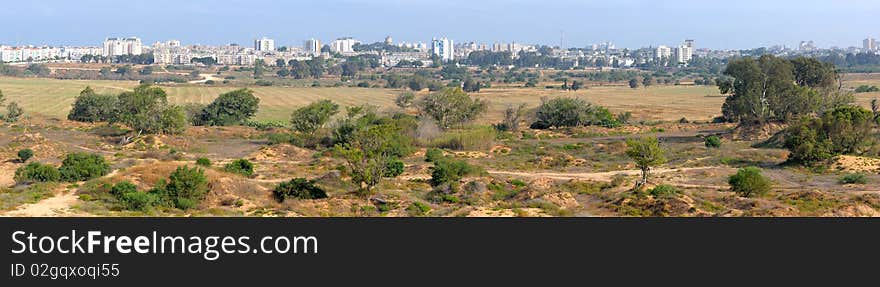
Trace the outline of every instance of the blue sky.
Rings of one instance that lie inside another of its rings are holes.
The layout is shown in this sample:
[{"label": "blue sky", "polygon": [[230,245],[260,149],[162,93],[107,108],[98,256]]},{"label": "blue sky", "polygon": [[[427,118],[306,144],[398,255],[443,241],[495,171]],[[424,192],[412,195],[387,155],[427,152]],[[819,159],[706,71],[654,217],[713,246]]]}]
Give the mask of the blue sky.
[{"label": "blue sky", "polygon": [[880,3],[876,0],[728,0],[722,1],[702,0],[613,0],[600,1],[580,0],[433,0],[325,0],[303,1],[239,0],[216,1],[208,0],[77,0],[33,0],[5,3],[0,11],[0,44],[96,45],[107,36],[137,36],[150,43],[158,40],[179,39],[185,44],[250,44],[254,38],[266,36],[276,39],[277,45],[301,45],[303,40],[313,37],[326,41],[345,36],[351,36],[366,42],[379,41],[389,34],[397,41],[428,41],[434,36],[445,36],[461,42],[478,40],[489,43],[496,41],[558,45],[563,30],[567,47],[611,41],[621,47],[635,48],[649,45],[676,44],[687,38],[697,39],[697,46],[715,48],[748,48],[781,44],[792,46],[801,40],[813,40],[820,46],[858,46],[866,36],[880,37]]}]

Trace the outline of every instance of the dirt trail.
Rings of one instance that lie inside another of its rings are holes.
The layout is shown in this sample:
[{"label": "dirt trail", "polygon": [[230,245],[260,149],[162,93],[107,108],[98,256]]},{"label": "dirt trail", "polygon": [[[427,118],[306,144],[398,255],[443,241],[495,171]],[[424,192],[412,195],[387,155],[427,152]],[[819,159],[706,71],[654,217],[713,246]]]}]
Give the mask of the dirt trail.
[{"label": "dirt trail", "polygon": [[[635,176],[640,174],[641,170],[625,170],[605,172],[585,173],[570,173],[526,172],[504,171],[488,170],[487,172],[491,174],[502,175],[508,175],[532,178],[546,178],[562,180],[568,180],[577,179],[599,181],[611,181],[615,175]],[[680,172],[706,170],[720,168],[713,166],[709,166],[707,167],[679,168],[670,169],[666,168],[662,169],[653,169],[651,174],[657,174],[675,172]]]},{"label": "dirt trail", "polygon": [[21,205],[18,209],[2,213],[0,213],[0,216],[7,217],[60,217],[83,216],[87,216],[87,214],[71,209],[71,207],[79,200],[74,191],[64,191],[62,194],[49,198],[43,200],[36,203]]}]

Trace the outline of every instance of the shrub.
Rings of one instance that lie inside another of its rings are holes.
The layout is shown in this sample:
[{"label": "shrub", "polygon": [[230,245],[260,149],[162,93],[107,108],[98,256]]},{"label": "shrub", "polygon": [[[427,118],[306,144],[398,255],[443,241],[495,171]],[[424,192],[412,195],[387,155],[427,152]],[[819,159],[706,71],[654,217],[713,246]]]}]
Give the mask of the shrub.
[{"label": "shrub", "polygon": [[198,202],[206,195],[209,189],[207,180],[202,169],[196,167],[190,168],[187,166],[178,167],[169,177],[169,180],[163,189],[157,192],[162,193],[173,203],[175,207],[182,209],[188,209],[196,206]]},{"label": "shrub", "polygon": [[161,201],[158,195],[152,193],[140,192],[135,191],[133,192],[128,192],[121,195],[119,199],[125,209],[131,210],[135,210],[144,211],[156,205]]},{"label": "shrub", "polygon": [[96,154],[84,153],[73,153],[67,155],[66,159],[62,162],[62,165],[59,169],[62,179],[69,182],[85,181],[103,176],[109,173],[111,168],[102,156]]},{"label": "shrub", "polygon": [[205,167],[209,167],[213,164],[212,163],[209,158],[201,157],[196,160],[196,165]]},{"label": "shrub", "polygon": [[448,159],[445,159],[434,162],[432,170],[430,184],[436,187],[445,184],[449,184],[454,187],[457,186],[458,183],[464,176],[478,174],[482,173],[482,169],[471,165],[464,161]]},{"label": "shrub", "polygon": [[530,127],[540,129],[566,127],[572,127],[588,125],[598,125],[608,127],[615,127],[620,125],[618,119],[604,107],[594,105],[582,99],[576,98],[562,97],[548,100],[543,98],[541,103],[536,112],[536,120]]},{"label": "shrub", "polygon": [[128,181],[124,181],[116,184],[110,189],[110,194],[116,196],[114,197],[120,198],[125,194],[135,192],[137,192],[137,186]]},{"label": "shrub", "polygon": [[204,108],[201,114],[201,122],[210,126],[225,126],[241,124],[242,122],[251,118],[257,113],[260,101],[260,99],[253,95],[253,91],[248,89],[240,89],[234,91],[222,94],[210,104]]},{"label": "shrub", "polygon": [[329,100],[320,100],[298,109],[291,114],[291,123],[293,130],[303,134],[313,135],[318,130],[324,127],[331,117],[335,115],[339,112],[339,105]]},{"label": "shrub", "polygon": [[843,176],[837,181],[841,184],[866,184],[867,182],[867,177],[862,173],[852,173]]},{"label": "shrub", "polygon": [[721,146],[721,141],[720,137],[712,135],[714,136],[705,137],[704,143],[707,148],[720,148]]},{"label": "shrub", "polygon": [[294,135],[289,133],[272,133],[267,135],[267,139],[270,145],[285,144],[292,144],[296,142],[298,138]]},{"label": "shrub", "polygon": [[61,175],[57,169],[50,165],[46,165],[35,162],[33,162],[25,166],[18,168],[15,172],[14,179],[16,183],[46,182],[55,182],[61,180]]},{"label": "shrub", "polygon": [[825,160],[837,155],[846,154],[861,154],[871,147],[873,134],[872,130],[875,125],[873,112],[858,106],[844,106],[825,113],[821,118],[808,119],[792,125],[787,130],[785,146],[790,152],[789,160],[806,164],[810,164]]},{"label": "shrub", "polygon": [[649,190],[648,193],[657,198],[669,198],[674,196],[680,193],[678,189],[673,186],[669,185],[661,184]]},{"label": "shrub", "polygon": [[419,202],[413,202],[410,206],[406,208],[406,211],[412,216],[422,216],[426,215],[431,211],[431,207],[427,204]]},{"label": "shrub", "polygon": [[248,160],[244,159],[239,159],[229,163],[224,167],[225,171],[232,173],[240,174],[245,176],[250,177],[254,175],[254,164]]},{"label": "shrub", "polygon": [[284,182],[278,185],[273,191],[273,195],[278,202],[282,202],[287,198],[310,199],[316,199],[327,198],[327,195],[325,191],[316,185],[314,181],[310,181],[303,178],[295,178],[288,182]]},{"label": "shrub", "polygon": [[400,175],[404,172],[405,166],[405,165],[402,160],[397,159],[393,159],[386,162],[385,174],[382,176],[389,178],[394,178]]},{"label": "shrub", "polygon": [[466,123],[471,121],[487,110],[488,104],[487,102],[478,98],[472,98],[460,88],[444,88],[441,92],[431,94],[423,98],[419,105],[421,112],[434,120],[440,128],[445,129]]},{"label": "shrub", "polygon": [[744,197],[760,196],[770,191],[772,184],[770,180],[761,174],[762,173],[761,169],[754,167],[746,167],[738,170],[738,172],[730,177],[728,181],[732,191],[735,192]]},{"label": "shrub", "polygon": [[426,150],[425,157],[425,161],[428,162],[435,162],[443,158],[444,157],[444,153],[441,149],[435,148],[430,148]]},{"label": "shrub", "polygon": [[23,163],[27,161],[28,159],[32,158],[34,154],[33,150],[29,149],[23,149],[19,151],[18,152],[17,154],[19,158],[19,161]]}]

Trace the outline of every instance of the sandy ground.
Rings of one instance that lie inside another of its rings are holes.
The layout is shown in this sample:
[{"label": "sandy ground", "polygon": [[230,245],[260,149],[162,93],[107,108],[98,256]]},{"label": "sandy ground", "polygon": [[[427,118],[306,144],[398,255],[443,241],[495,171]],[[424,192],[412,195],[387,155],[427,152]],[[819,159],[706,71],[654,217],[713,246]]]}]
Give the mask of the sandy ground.
[{"label": "sandy ground", "polygon": [[72,206],[77,203],[78,198],[73,191],[66,191],[63,193],[43,200],[36,203],[23,205],[16,209],[8,212],[0,213],[0,216],[7,217],[60,217],[83,216],[89,215],[87,214],[72,210]]}]

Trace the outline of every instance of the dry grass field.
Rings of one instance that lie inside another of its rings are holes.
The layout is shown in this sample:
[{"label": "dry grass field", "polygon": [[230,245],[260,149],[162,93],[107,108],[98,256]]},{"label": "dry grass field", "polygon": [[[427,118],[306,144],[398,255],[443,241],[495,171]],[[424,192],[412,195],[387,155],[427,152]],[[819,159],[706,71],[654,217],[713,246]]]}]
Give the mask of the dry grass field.
[{"label": "dry grass field", "polygon": [[[632,112],[634,120],[656,120],[673,121],[683,118],[691,120],[705,121],[720,115],[724,98],[714,86],[657,86],[633,89],[626,86],[595,86],[577,91],[566,91],[538,88],[525,88],[507,87],[486,89],[473,95],[486,99],[491,103],[489,111],[477,122],[482,123],[494,123],[501,119],[505,106],[523,103],[535,108],[543,97],[557,97],[561,96],[578,97],[609,108],[613,113]],[[367,104],[376,105],[383,109],[394,108],[394,97],[403,90],[368,88],[334,87],[314,88],[282,87],[250,87],[262,101],[256,120],[286,121],[291,111],[297,107],[322,99],[330,99],[344,106]],[[102,93],[115,93],[135,87],[137,82],[113,81],[89,81],[15,78],[0,78],[0,89],[10,101],[19,101],[28,113],[35,113],[51,117],[65,118],[76,95],[88,85]],[[229,86],[181,85],[162,86],[168,92],[170,101],[175,104],[194,103],[209,103],[220,94],[238,88]],[[880,74],[847,75],[846,86],[856,86],[865,84],[880,85]],[[880,93],[864,93],[856,95],[858,104],[868,107],[871,99],[880,97]]]}]

